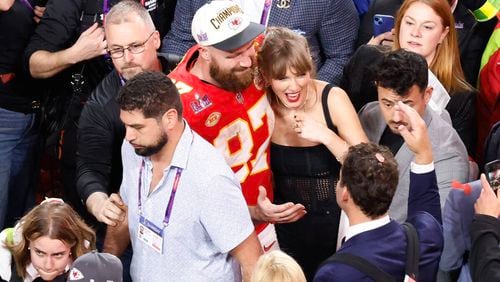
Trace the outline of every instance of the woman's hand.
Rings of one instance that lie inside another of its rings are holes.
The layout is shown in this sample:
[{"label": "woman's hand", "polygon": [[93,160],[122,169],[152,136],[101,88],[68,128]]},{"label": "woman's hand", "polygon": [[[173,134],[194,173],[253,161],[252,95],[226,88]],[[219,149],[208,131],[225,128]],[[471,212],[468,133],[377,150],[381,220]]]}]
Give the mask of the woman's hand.
[{"label": "woman's hand", "polygon": [[328,134],[332,133],[326,125],[311,118],[303,114],[295,114],[293,118],[294,121],[293,126],[294,131],[301,137],[311,142],[320,143],[324,144],[328,138]]},{"label": "woman's hand", "polygon": [[371,38],[367,45],[378,45],[391,46],[393,45],[394,37],[394,29],[391,30],[391,31],[380,34],[377,36]]}]

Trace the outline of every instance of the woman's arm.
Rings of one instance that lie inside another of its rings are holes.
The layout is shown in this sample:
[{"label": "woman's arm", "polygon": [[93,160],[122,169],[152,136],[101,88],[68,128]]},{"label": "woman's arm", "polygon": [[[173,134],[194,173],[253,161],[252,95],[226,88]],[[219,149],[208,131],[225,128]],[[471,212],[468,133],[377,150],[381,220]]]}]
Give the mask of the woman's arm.
[{"label": "woman's arm", "polygon": [[349,147],[364,142],[368,142],[368,139],[362,127],[357,114],[350,100],[345,91],[337,87],[335,87],[330,90],[330,94],[328,98],[328,105],[330,116],[334,125],[338,128],[338,135],[331,131],[330,138],[325,141],[325,146],[333,153],[341,158],[347,151]]}]

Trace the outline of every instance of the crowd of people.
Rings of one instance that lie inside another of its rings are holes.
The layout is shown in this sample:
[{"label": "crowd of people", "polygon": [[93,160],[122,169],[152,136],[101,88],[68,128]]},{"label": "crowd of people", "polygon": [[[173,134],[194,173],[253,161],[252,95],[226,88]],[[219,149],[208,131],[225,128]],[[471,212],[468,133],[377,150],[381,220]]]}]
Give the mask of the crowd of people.
[{"label": "crowd of people", "polygon": [[[288,0],[141,1],[131,0],[0,0],[0,86],[0,230],[0,279],[7,281],[364,281],[497,281],[500,277],[500,188],[500,142],[498,104],[500,93],[498,27],[500,4],[490,0],[322,0],[314,1]],[[374,16],[395,17],[392,30],[374,36]],[[480,122],[483,101],[493,101],[488,121]],[[40,199],[56,195],[64,199]]]}]

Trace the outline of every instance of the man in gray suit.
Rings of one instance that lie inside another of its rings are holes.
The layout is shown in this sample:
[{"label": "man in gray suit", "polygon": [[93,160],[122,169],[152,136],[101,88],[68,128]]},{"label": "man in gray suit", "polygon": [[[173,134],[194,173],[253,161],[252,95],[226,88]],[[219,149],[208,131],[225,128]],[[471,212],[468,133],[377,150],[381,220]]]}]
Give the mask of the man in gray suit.
[{"label": "man in gray suit", "polygon": [[424,58],[417,54],[402,49],[387,53],[378,67],[374,75],[378,93],[378,101],[369,103],[360,110],[359,116],[363,127],[370,141],[389,147],[398,162],[399,174],[399,183],[389,211],[390,217],[400,222],[404,221],[407,216],[407,204],[409,185],[409,170],[413,155],[398,132],[398,127],[407,125],[407,121],[399,110],[393,108],[399,100],[415,109],[422,117],[426,123],[431,141],[440,196],[441,207],[443,207],[451,187],[451,181],[456,180],[464,183],[468,181],[469,166],[466,148],[449,121],[447,122],[429,107],[427,105],[432,93],[432,88],[428,86],[428,67]]}]

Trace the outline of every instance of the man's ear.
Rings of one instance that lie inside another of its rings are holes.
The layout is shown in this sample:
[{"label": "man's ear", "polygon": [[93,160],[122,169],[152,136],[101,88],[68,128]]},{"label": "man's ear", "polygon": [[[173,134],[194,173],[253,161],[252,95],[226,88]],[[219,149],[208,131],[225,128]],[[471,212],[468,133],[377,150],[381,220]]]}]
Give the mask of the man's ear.
[{"label": "man's ear", "polygon": [[430,100],[432,96],[433,88],[432,86],[427,86],[425,90],[423,96],[424,94],[424,99],[426,106]]},{"label": "man's ear", "polygon": [[342,203],[348,203],[351,198],[350,192],[348,190],[346,186],[342,186],[344,187],[339,187],[341,188],[340,195],[340,199]]},{"label": "man's ear", "polygon": [[199,50],[200,57],[206,61],[210,61],[210,52],[208,48],[206,47],[201,47]]},{"label": "man's ear", "polygon": [[153,36],[153,43],[156,50],[158,50],[160,48],[161,44],[161,38],[159,33],[157,30],[153,32],[156,33]]},{"label": "man's ear", "polygon": [[179,120],[179,116],[177,110],[176,110],[172,108],[165,112],[162,117],[162,124],[164,128],[168,130],[173,128]]}]

